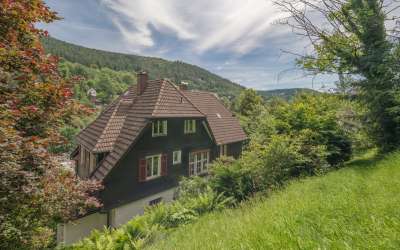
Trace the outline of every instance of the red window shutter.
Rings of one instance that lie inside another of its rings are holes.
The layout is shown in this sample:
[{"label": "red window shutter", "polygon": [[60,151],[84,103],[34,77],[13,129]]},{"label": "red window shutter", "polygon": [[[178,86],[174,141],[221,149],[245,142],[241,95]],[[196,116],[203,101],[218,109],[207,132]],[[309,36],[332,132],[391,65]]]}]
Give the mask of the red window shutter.
[{"label": "red window shutter", "polygon": [[146,179],[146,160],[147,159],[143,158],[139,160],[139,182],[144,182]]},{"label": "red window shutter", "polygon": [[167,174],[167,154],[163,154],[161,157],[161,176],[166,176]]}]

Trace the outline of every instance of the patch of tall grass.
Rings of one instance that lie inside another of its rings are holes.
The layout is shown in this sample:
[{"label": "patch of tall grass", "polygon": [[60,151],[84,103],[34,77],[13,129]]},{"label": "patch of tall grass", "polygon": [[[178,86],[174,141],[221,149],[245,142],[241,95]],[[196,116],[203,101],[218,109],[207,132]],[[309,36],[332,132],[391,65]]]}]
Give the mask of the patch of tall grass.
[{"label": "patch of tall grass", "polygon": [[357,158],[345,168],[330,173],[324,176],[316,176],[294,181],[281,191],[273,192],[270,197],[250,200],[237,209],[227,209],[206,215],[194,223],[180,227],[169,235],[164,236],[148,248],[153,249],[400,249],[400,152],[386,156],[382,159],[373,158],[372,154]]}]

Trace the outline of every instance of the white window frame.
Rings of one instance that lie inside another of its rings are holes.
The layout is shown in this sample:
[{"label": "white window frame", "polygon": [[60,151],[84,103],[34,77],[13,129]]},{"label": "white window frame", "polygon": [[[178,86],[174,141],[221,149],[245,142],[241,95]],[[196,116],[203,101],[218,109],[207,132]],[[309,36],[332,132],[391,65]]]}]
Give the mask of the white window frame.
[{"label": "white window frame", "polygon": [[[177,151],[173,151],[173,165],[178,164],[182,163],[181,162],[181,158],[182,152],[181,150],[175,150]],[[175,157],[177,154],[177,159],[175,159]]]},{"label": "white window frame", "polygon": [[210,150],[203,150],[199,151],[189,152],[189,175],[192,176],[203,174],[208,172],[208,168],[210,157]]},{"label": "white window frame", "polygon": [[167,120],[157,120],[152,122],[152,135],[153,137],[162,136],[166,136],[167,134]]},{"label": "white window frame", "polygon": [[[149,180],[157,178],[161,176],[161,163],[162,155],[160,154],[156,154],[158,155],[154,155],[146,156],[146,181]],[[158,158],[158,162],[157,166],[155,166],[154,161],[155,158]],[[158,169],[156,174],[154,174],[154,168]],[[151,162],[150,165],[150,171],[147,170],[149,170],[148,167],[149,162]],[[150,172],[150,176],[149,174]]]},{"label": "white window frame", "polygon": [[185,120],[184,123],[184,132],[185,134],[189,134],[196,133],[196,120],[194,119],[190,119],[192,120]]},{"label": "white window frame", "polygon": [[220,156],[227,156],[227,145],[229,144],[224,144],[220,145]]}]

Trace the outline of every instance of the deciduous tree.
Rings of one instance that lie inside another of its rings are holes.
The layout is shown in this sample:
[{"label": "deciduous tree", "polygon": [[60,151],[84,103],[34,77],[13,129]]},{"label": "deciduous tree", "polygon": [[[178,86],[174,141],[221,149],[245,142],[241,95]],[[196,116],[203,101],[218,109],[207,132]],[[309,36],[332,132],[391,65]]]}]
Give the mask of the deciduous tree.
[{"label": "deciduous tree", "polygon": [[48,247],[52,242],[55,223],[72,218],[79,213],[84,213],[86,209],[98,206],[99,202],[90,195],[100,187],[98,183],[77,179],[72,171],[62,167],[47,150],[49,146],[62,142],[61,138],[58,133],[60,124],[72,114],[86,109],[72,101],[70,87],[59,75],[57,67],[58,63],[57,58],[45,54],[39,40],[39,35],[47,35],[46,31],[35,28],[36,24],[40,22],[50,22],[57,19],[56,13],[51,11],[42,0],[19,1],[7,0],[0,0],[0,249],[31,249]]},{"label": "deciduous tree", "polygon": [[286,0],[275,2],[291,15],[284,23],[290,25],[297,34],[307,37],[313,46],[315,52],[299,57],[298,64],[303,68],[316,74],[321,73],[337,73],[342,77],[349,77],[353,79],[352,83],[353,91],[368,108],[367,116],[371,135],[381,150],[388,151],[398,148],[400,144],[400,121],[399,62],[399,58],[396,54],[399,46],[397,34],[393,21],[398,18],[392,14],[400,7],[398,1],[388,0],[324,0],[320,1],[310,0]]}]

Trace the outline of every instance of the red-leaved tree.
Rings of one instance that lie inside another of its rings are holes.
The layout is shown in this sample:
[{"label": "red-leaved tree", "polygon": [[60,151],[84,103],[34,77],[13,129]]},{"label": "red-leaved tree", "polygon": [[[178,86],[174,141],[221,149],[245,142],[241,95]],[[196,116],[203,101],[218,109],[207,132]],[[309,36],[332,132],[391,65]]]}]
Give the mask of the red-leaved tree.
[{"label": "red-leaved tree", "polygon": [[0,0],[0,249],[34,249],[47,247],[53,244],[55,226],[57,222],[69,220],[78,214],[100,205],[97,199],[92,196],[100,187],[99,183],[77,179],[72,171],[61,166],[47,150],[50,145],[63,142],[58,132],[61,123],[67,121],[71,115],[89,110],[72,100],[68,83],[59,76],[57,58],[45,54],[38,38],[42,35],[47,35],[46,31],[35,28],[35,24],[42,22],[48,23],[58,19],[55,12],[51,11],[42,0]]}]

